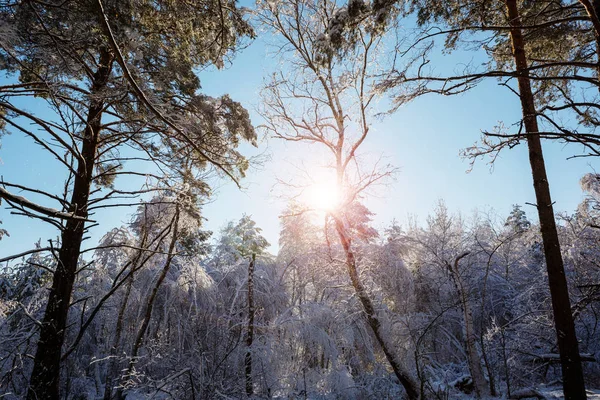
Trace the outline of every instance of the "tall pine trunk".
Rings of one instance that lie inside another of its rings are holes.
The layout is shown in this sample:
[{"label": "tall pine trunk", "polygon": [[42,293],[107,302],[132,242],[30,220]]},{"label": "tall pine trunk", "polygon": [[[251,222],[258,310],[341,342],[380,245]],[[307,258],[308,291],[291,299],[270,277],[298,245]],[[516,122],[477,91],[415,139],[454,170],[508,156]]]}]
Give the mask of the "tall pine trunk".
[{"label": "tall pine trunk", "polygon": [[357,268],[355,256],[351,246],[351,240],[342,221],[336,216],[334,216],[336,229],[346,256],[346,264],[349,275],[357,296],[363,307],[368,323],[384,353],[387,360],[392,367],[394,373],[404,388],[410,400],[415,400],[419,399],[419,392],[418,385],[410,375],[403,367],[396,358],[387,339],[382,331],[381,323],[372,302],[365,289],[360,279]]},{"label": "tall pine trunk", "polygon": [[589,17],[593,27],[596,44],[596,75],[598,80],[600,80],[600,0],[578,0],[579,2],[584,8]]},{"label": "tall pine trunk", "polygon": [[[65,336],[66,324],[76,273],[85,226],[85,222],[80,219],[68,219],[61,236],[61,245],[44,316],[42,323],[27,396],[27,400],[58,400],[59,396],[61,352]],[[84,218],[88,216],[87,209],[101,127],[101,117],[105,105],[103,101],[92,98],[87,117],[87,126],[83,133],[81,155],[78,161],[69,211],[75,215]],[[106,86],[111,70],[114,57],[109,49],[103,47],[100,51],[99,66],[93,77],[91,92],[92,96],[102,91]]]},{"label": "tall pine trunk", "polygon": [[582,367],[566,279],[547,176],[539,133],[534,100],[528,69],[528,65],[519,12],[516,0],[505,0],[511,27],[510,33],[519,89],[524,124],[529,152],[529,156],[546,263],[556,331],[562,369],[564,397],[568,400],[576,400],[586,399],[586,395]]},{"label": "tall pine trunk", "polygon": [[247,347],[245,357],[245,377],[246,393],[249,397],[253,395],[252,368],[252,348],[254,333],[254,318],[255,314],[254,301],[254,275],[255,259],[256,255],[252,253],[252,257],[248,269],[248,321],[246,343]]}]

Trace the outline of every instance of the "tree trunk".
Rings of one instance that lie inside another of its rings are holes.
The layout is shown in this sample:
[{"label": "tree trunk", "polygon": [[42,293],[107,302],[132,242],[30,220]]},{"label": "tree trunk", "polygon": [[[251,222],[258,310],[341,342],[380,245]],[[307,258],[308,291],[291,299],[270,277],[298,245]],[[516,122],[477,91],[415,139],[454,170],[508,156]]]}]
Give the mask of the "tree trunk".
[{"label": "tree trunk", "polygon": [[470,305],[467,293],[460,278],[458,267],[460,260],[470,254],[466,252],[456,258],[453,265],[447,264],[450,274],[461,301],[464,319],[463,330],[468,364],[475,390],[477,398],[488,396],[490,394],[487,383],[485,379],[479,355],[476,347],[477,337],[475,334],[472,311]]},{"label": "tree trunk", "polygon": [[343,222],[336,215],[334,217],[336,228],[339,237],[346,256],[346,265],[352,284],[365,312],[369,326],[370,326],[375,336],[395,374],[404,388],[410,400],[415,400],[419,399],[419,390],[416,382],[397,360],[391,349],[391,347],[384,336],[381,328],[381,324],[374,308],[373,304],[360,280],[357,269],[355,256],[351,247],[351,241],[346,232]]},{"label": "tree trunk", "polygon": [[[597,56],[596,65],[596,76],[599,81],[600,79],[600,14],[600,0],[578,0],[580,4],[584,7],[589,17],[593,27],[596,44],[596,58]],[[600,90],[600,86],[598,89]]]},{"label": "tree trunk", "polygon": [[[134,275],[132,272],[128,279],[126,290],[119,312],[116,325],[115,334],[113,341],[113,344],[110,350],[110,358],[105,381],[104,400],[110,400],[112,397],[112,384],[113,378],[116,374],[118,361],[116,359],[120,342],[123,326],[123,322],[128,303],[128,301],[131,291],[134,279]],[[135,269],[136,264],[134,262],[130,268]]]},{"label": "tree trunk", "polygon": [[253,395],[252,368],[252,346],[254,334],[254,317],[255,313],[254,302],[254,276],[255,254],[252,254],[252,258],[249,264],[248,271],[248,321],[246,343],[247,348],[245,356],[245,375],[246,393],[249,397]]},{"label": "tree trunk", "polygon": [[[58,260],[42,324],[27,396],[27,400],[59,400],[60,368],[61,351],[64,340],[68,313],[85,227],[85,222],[81,220],[68,219],[61,236],[61,247],[58,254]],[[87,218],[87,208],[101,126],[101,119],[104,106],[104,101],[92,99],[87,116],[87,125],[83,133],[81,155],[78,161],[69,211],[80,217]],[[99,66],[94,76],[91,90],[92,94],[97,94],[105,88],[110,74],[114,57],[110,49],[102,48],[100,52]]]},{"label": "tree trunk", "polygon": [[[592,2],[594,13],[593,17],[595,22],[594,25],[594,33],[596,41],[596,65],[597,63],[596,72],[596,77],[600,82],[600,31],[597,29],[600,29],[600,26],[598,25],[600,13],[600,0],[593,0]],[[600,86],[599,89],[600,92]]]},{"label": "tree trunk", "polygon": [[172,237],[169,245],[167,258],[160,274],[146,303],[144,318],[136,336],[132,351],[131,358],[126,372],[122,379],[122,383],[117,391],[116,399],[120,400],[124,399],[123,392],[124,386],[130,378],[137,361],[138,354],[142,344],[151,319],[154,303],[159,289],[167,275],[175,255],[174,253],[178,235],[179,209],[177,205],[174,217],[171,222],[172,230]]},{"label": "tree trunk", "polygon": [[143,235],[139,245],[139,250],[131,263],[129,275],[127,279],[126,289],[117,318],[115,329],[115,334],[112,345],[109,352],[109,362],[106,373],[105,386],[103,400],[112,400],[113,380],[119,381],[114,378],[117,374],[118,370],[119,360],[117,360],[117,356],[124,326],[124,321],[129,299],[134,281],[134,275],[136,271],[142,268],[151,257],[150,255],[141,260],[147,245],[148,231],[142,226]]},{"label": "tree trunk", "polygon": [[586,399],[585,387],[581,363],[565,273],[554,215],[538,127],[534,99],[529,78],[528,67],[521,27],[521,23],[516,0],[506,0],[506,4],[511,27],[510,33],[515,63],[518,76],[518,83],[524,123],[526,134],[531,168],[546,262],[556,332],[560,355],[563,379],[563,388],[565,399]]}]

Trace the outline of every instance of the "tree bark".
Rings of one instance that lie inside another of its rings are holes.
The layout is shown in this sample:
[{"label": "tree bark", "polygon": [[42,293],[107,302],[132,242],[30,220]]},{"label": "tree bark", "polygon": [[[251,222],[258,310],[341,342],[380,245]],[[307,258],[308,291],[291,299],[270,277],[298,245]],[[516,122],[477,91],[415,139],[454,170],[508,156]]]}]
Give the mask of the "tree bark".
[{"label": "tree bark", "polygon": [[255,259],[256,255],[252,253],[252,257],[248,267],[248,321],[246,343],[247,348],[245,356],[245,375],[246,393],[249,397],[253,395],[252,368],[252,348],[254,333],[254,318],[255,314],[254,301],[254,275]]},{"label": "tree bark", "polygon": [[365,313],[368,323],[384,353],[385,357],[392,367],[394,373],[404,388],[410,400],[418,400],[420,396],[418,386],[416,382],[397,360],[381,329],[381,323],[378,317],[372,302],[367,293],[360,279],[357,268],[355,255],[351,247],[351,241],[346,232],[343,222],[336,215],[334,218],[336,229],[346,256],[346,266],[353,286]]},{"label": "tree bark", "polygon": [[584,7],[589,17],[593,27],[596,44],[596,54],[597,58],[596,63],[597,64],[596,71],[597,79],[600,80],[600,15],[600,0],[578,0],[580,4]]},{"label": "tree bark", "polygon": [[538,127],[534,98],[527,68],[528,66],[518,7],[516,0],[505,0],[511,27],[510,34],[514,59],[518,76],[518,84],[524,124],[529,152],[529,157],[535,192],[546,263],[556,331],[561,363],[563,379],[563,388],[565,399],[586,399],[585,387],[574,322],[571,312],[571,306],[555,220]]},{"label": "tree bark", "polygon": [[[88,214],[87,209],[101,126],[101,119],[104,106],[104,101],[92,99],[87,118],[87,125],[83,133],[81,155],[78,162],[70,204],[69,212],[82,219],[68,219],[61,236],[61,245],[45,312],[40,331],[34,363],[26,400],[58,400],[59,396],[61,351],[65,336],[66,324],[82,241]],[[114,57],[112,52],[106,48],[100,49],[99,66],[93,78],[91,92],[96,95],[106,87],[111,70]]]}]

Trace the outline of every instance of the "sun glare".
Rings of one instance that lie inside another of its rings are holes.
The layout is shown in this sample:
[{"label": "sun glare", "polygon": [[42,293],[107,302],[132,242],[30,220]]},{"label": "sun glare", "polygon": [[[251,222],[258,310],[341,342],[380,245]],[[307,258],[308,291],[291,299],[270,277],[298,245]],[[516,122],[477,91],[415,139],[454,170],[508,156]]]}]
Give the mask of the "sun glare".
[{"label": "sun glare", "polygon": [[308,201],[311,206],[319,210],[330,211],[337,207],[340,202],[340,197],[338,189],[335,184],[319,183],[315,183],[308,189]]}]

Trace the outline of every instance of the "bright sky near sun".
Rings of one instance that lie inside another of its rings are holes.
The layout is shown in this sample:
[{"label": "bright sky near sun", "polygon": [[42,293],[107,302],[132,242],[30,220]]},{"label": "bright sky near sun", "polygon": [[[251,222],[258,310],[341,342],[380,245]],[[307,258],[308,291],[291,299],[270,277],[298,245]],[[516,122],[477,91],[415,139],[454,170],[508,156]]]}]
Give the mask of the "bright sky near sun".
[{"label": "bright sky near sun", "polygon": [[[505,217],[513,204],[535,203],[525,145],[501,153],[491,173],[484,161],[476,163],[473,172],[466,173],[470,165],[459,157],[459,151],[479,140],[481,129],[491,129],[501,121],[510,124],[518,120],[520,111],[518,99],[493,79],[462,95],[450,97],[432,95],[421,98],[401,108],[393,115],[373,126],[363,152],[368,159],[375,160],[383,155],[386,161],[399,169],[396,179],[389,185],[378,190],[365,204],[376,214],[375,227],[387,226],[394,218],[404,224],[411,215],[423,222],[441,198],[450,210],[468,216],[474,209],[493,210]],[[245,154],[270,159],[250,170],[242,192],[231,182],[221,181],[212,202],[204,207],[205,228],[217,232],[229,221],[239,219],[244,213],[252,216],[271,245],[271,251],[276,252],[279,229],[279,217],[287,200],[276,195],[282,191],[276,184],[277,180],[289,180],[303,165],[318,184],[312,191],[328,191],[328,182],[319,175],[330,173],[321,167],[327,161],[316,148],[264,137],[256,150],[250,146],[242,147]],[[258,126],[262,122],[256,111],[263,79],[276,67],[277,62],[260,37],[238,55],[229,70],[200,73],[204,92],[215,96],[227,93],[249,109],[254,124]],[[60,191],[62,183],[56,176],[43,152],[17,132],[2,138],[0,173],[7,181],[39,184],[54,191]],[[582,174],[593,171],[598,161],[592,158],[565,159],[580,149],[565,147],[557,143],[546,143],[544,147],[555,210],[572,213],[583,196],[578,184]],[[10,215],[4,204],[0,210],[0,220],[11,235],[0,241],[0,257],[29,249],[40,237],[43,242],[56,235],[55,231],[38,222]],[[101,225],[92,230],[89,246],[105,232],[128,221],[133,209],[113,209],[96,215]],[[328,207],[332,199],[312,193],[323,207]],[[438,63],[455,63],[456,57],[440,57],[434,61]],[[529,217],[535,220],[533,207],[524,206]]]}]

